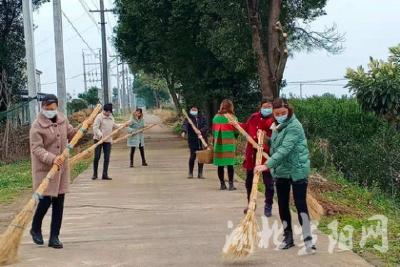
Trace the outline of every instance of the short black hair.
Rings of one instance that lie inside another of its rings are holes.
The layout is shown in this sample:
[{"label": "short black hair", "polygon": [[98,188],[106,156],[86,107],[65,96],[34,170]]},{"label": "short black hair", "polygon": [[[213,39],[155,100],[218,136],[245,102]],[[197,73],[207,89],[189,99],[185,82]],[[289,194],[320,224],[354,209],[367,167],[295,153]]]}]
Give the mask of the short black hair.
[{"label": "short black hair", "polygon": [[143,113],[143,112],[142,108],[137,108],[136,111],[142,113]]},{"label": "short black hair", "polygon": [[108,103],[104,105],[103,108],[104,111],[108,111],[112,113],[113,111],[113,107],[112,103]]},{"label": "short black hair", "polygon": [[261,106],[266,103],[271,103],[272,105],[273,102],[274,101],[267,98],[263,98],[261,102]]},{"label": "short black hair", "polygon": [[42,100],[42,106],[47,106],[52,104],[55,103],[58,105],[58,99],[56,95],[52,94],[48,94],[44,96]]}]

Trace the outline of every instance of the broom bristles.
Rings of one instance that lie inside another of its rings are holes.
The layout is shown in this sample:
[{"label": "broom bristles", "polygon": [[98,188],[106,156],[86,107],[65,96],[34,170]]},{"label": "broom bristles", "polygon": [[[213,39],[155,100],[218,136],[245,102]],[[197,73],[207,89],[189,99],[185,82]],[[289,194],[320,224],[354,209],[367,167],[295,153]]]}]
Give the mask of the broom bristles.
[{"label": "broom bristles", "polygon": [[[241,222],[232,232],[227,239],[225,245],[223,249],[223,255],[225,259],[239,260],[245,258],[249,256],[254,252],[260,241],[259,230],[255,214],[257,197],[258,191],[258,182],[260,177],[260,173],[254,173],[253,181],[247,213]],[[260,165],[262,161],[263,144],[264,134],[263,132],[259,132],[258,135],[259,145],[257,154],[256,159],[256,164]]]},{"label": "broom bristles", "polygon": [[259,243],[260,239],[258,232],[259,228],[255,215],[254,211],[250,210],[249,211],[241,222],[232,232],[227,239],[225,245],[223,249],[223,255],[225,259],[237,260],[245,258],[251,255],[255,250]]}]

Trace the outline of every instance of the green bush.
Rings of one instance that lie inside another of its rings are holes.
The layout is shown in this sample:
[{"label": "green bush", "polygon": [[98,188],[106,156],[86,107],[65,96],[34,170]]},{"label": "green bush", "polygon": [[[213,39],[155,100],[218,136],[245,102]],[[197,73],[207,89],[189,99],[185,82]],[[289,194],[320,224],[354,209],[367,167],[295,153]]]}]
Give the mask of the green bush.
[{"label": "green bush", "polygon": [[311,158],[313,167],[320,169],[325,168],[330,164],[335,166],[348,179],[368,187],[378,187],[392,197],[398,198],[400,194],[400,133],[385,121],[371,113],[363,111],[354,99],[338,99],[330,97],[315,97],[304,100],[294,99],[290,101],[295,108],[295,113],[303,125],[310,144]]}]

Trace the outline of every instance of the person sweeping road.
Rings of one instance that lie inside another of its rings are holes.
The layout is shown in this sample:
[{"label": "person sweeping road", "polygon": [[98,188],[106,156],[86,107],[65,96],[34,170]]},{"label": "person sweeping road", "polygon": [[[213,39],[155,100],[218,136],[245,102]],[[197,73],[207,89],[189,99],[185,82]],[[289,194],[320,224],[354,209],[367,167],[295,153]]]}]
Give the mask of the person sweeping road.
[{"label": "person sweeping road", "polygon": [[[140,153],[142,161],[142,166],[148,166],[147,162],[146,161],[144,147],[144,136],[143,132],[142,132],[128,138],[127,141],[127,146],[130,147],[130,167],[133,168],[134,166],[134,156],[136,148],[140,149]],[[141,108],[139,108],[132,114],[131,119],[132,123],[130,124],[128,129],[128,133],[132,133],[144,128],[145,126],[144,120],[143,117],[143,112]]]},{"label": "person sweeping road", "polygon": [[[265,136],[268,140],[271,136],[272,132],[271,127],[274,122],[274,119],[272,113],[272,102],[267,100],[263,100],[260,109],[256,112],[250,116],[246,123],[242,123],[241,125],[246,132],[258,143],[257,134],[259,130],[265,131]],[[246,170],[246,183],[247,197],[248,201],[249,201],[253,183],[254,171],[257,150],[249,141],[246,147],[245,154],[245,158],[243,166]],[[269,170],[263,172],[262,176],[265,187],[265,198],[264,215],[269,218],[272,214],[272,209],[274,193],[274,184],[273,179]],[[269,154],[269,146],[267,142],[264,142],[264,151]],[[264,163],[266,159],[264,157],[262,163]],[[247,212],[247,208],[244,211],[245,214]]]},{"label": "person sweeping road", "polygon": [[296,117],[292,107],[290,107],[286,99],[279,98],[274,100],[273,105],[273,112],[275,120],[277,124],[276,128],[273,132],[271,138],[270,157],[264,165],[259,165],[255,167],[255,172],[264,172],[270,169],[272,175],[276,180],[276,185],[279,209],[280,218],[284,227],[284,239],[279,248],[285,250],[294,246],[290,206],[289,208],[290,198],[290,191],[292,187],[294,201],[298,215],[298,219],[302,227],[306,253],[314,253],[316,249],[312,241],[309,213],[306,199],[307,195],[308,177],[310,169],[309,151],[303,127]]},{"label": "person sweeping road", "polygon": [[[110,103],[104,105],[102,113],[98,114],[94,122],[93,129],[94,137],[94,143],[98,142],[105,136],[109,135],[114,129],[118,128],[118,125],[114,121],[112,114],[113,110],[113,105]],[[98,179],[98,166],[101,156],[101,151],[104,150],[104,160],[102,178],[104,180],[113,180],[108,174],[108,170],[110,159],[111,150],[112,144],[112,136],[110,138],[97,147],[96,147],[94,156],[93,167],[93,173],[92,180]]]},{"label": "person sweeping road", "polygon": [[[203,136],[207,143],[207,135],[209,130],[207,121],[205,117],[201,114],[196,106],[192,106],[188,115],[192,121],[196,129],[190,124],[188,119],[186,119],[183,125],[182,136],[184,139],[187,135],[188,144],[190,151],[189,166],[189,170],[188,177],[189,179],[193,178],[193,174],[196,157],[196,152],[205,149],[199,137]],[[198,179],[204,179],[203,173],[204,163],[198,163]]]},{"label": "person sweeping road", "polygon": [[65,194],[69,191],[69,166],[60,155],[66,147],[68,142],[72,139],[76,131],[69,123],[65,115],[58,111],[58,98],[54,95],[46,95],[42,101],[42,111],[39,113],[30,130],[30,143],[32,167],[33,189],[36,190],[52,167],[54,163],[60,168],[59,172],[54,176],[46,191],[40,199],[34,215],[30,232],[34,243],[40,246],[44,244],[42,233],[42,221],[50,206],[52,206],[52,210],[50,236],[48,246],[53,248],[60,249],[64,247],[59,238],[63,215]]},{"label": "person sweeping road", "polygon": [[226,99],[221,102],[219,111],[213,119],[213,124],[212,128],[213,132],[214,148],[214,163],[218,168],[218,175],[221,185],[219,190],[225,190],[227,189],[224,178],[224,170],[226,166],[228,171],[229,187],[230,191],[236,190],[234,183],[234,165],[236,164],[236,160],[237,138],[239,134],[235,128],[235,127],[230,124],[228,119],[223,115],[227,114],[234,115],[234,106],[231,100]]}]

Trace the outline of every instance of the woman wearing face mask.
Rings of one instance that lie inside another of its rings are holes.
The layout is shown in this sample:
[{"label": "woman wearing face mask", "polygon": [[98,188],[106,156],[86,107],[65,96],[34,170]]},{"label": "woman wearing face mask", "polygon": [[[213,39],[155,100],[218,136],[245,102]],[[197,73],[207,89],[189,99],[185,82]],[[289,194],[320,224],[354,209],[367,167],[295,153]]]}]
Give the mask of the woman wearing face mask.
[{"label": "woman wearing face mask", "polygon": [[[196,106],[192,106],[189,112],[189,117],[195,125],[197,129],[194,129],[186,119],[183,125],[182,137],[185,138],[187,134],[188,143],[190,151],[189,166],[189,172],[188,177],[189,179],[193,178],[193,174],[196,157],[196,152],[204,149],[202,143],[199,138],[199,136],[203,136],[204,139],[207,140],[208,126],[206,118],[200,114],[198,109]],[[204,179],[203,170],[204,164],[198,163],[198,179]]]},{"label": "woman wearing face mask", "polygon": [[30,232],[34,243],[40,245],[44,244],[42,233],[42,221],[50,206],[52,206],[52,211],[50,237],[48,246],[57,249],[63,248],[63,244],[60,242],[59,237],[63,214],[65,192],[68,193],[69,183],[69,168],[68,161],[64,162],[63,158],[60,156],[70,140],[72,139],[76,131],[69,123],[65,115],[57,111],[58,105],[58,98],[54,95],[46,95],[42,102],[42,110],[33,123],[30,130],[30,143],[32,167],[33,187],[34,191],[38,188],[42,181],[54,164],[59,165],[60,171],[53,177],[49,186],[40,200],[33,218],[32,225]]},{"label": "woman wearing face mask", "polygon": [[289,105],[287,100],[279,98],[273,101],[273,112],[277,125],[272,134],[270,152],[270,157],[265,165],[256,166],[255,171],[263,172],[270,168],[273,177],[276,179],[276,186],[278,201],[280,218],[284,227],[284,239],[279,249],[288,249],[294,246],[291,217],[289,205],[291,187],[293,191],[293,196],[298,215],[298,219],[302,227],[303,234],[306,252],[311,253],[315,252],[315,247],[312,242],[309,217],[306,199],[308,181],[307,180],[310,169],[309,152],[306,137],[302,126],[295,116],[293,110]]},{"label": "woman wearing face mask", "polygon": [[[260,107],[259,111],[251,115],[246,123],[241,124],[248,134],[257,142],[257,132],[260,130],[264,131],[268,140],[271,136],[272,132],[271,127],[274,122],[274,119],[272,113],[272,102],[267,100],[263,100]],[[254,148],[252,144],[248,142],[245,153],[245,159],[243,165],[247,173],[246,178],[246,182],[247,198],[249,202],[252,187],[253,183],[254,171],[257,149]],[[265,198],[264,215],[269,218],[272,214],[272,208],[274,193],[274,184],[273,179],[269,170],[262,173],[263,181],[265,185]],[[264,151],[269,154],[269,147],[267,142],[264,142]],[[246,213],[247,211],[247,207],[244,211]],[[263,159],[263,163],[266,161]]]},{"label": "woman wearing face mask", "polygon": [[218,175],[221,185],[219,190],[226,190],[227,188],[224,179],[224,169],[226,166],[228,170],[229,186],[229,191],[236,190],[234,186],[234,166],[236,163],[236,152],[238,132],[229,122],[227,118],[223,115],[229,114],[234,116],[234,108],[233,104],[231,100],[226,99],[221,102],[220,109],[213,119],[213,126],[214,152],[214,163],[218,168]]},{"label": "woman wearing face mask", "polygon": [[[148,165],[145,158],[144,145],[144,135],[143,133],[139,133],[128,138],[127,143],[128,147],[130,147],[130,167],[133,168],[134,166],[134,156],[136,148],[139,148],[140,153],[142,161],[142,166],[148,166]],[[128,129],[128,133],[132,133],[144,128],[145,123],[144,122],[143,116],[143,112],[141,108],[138,108],[132,115],[130,119],[131,121],[132,119],[132,124],[130,124]]]},{"label": "woman wearing face mask", "polygon": [[[108,103],[103,106],[103,112],[98,114],[95,119],[93,125],[93,134],[94,143],[99,142],[102,138],[111,134],[114,129],[118,128],[118,125],[116,124],[112,115],[113,111],[113,105],[110,103]],[[106,139],[103,143],[95,148],[93,163],[93,173],[92,180],[98,179],[98,167],[101,156],[102,149],[104,153],[103,172],[102,176],[102,180],[112,180],[112,178],[108,176],[108,171],[112,146],[112,137]]]}]

